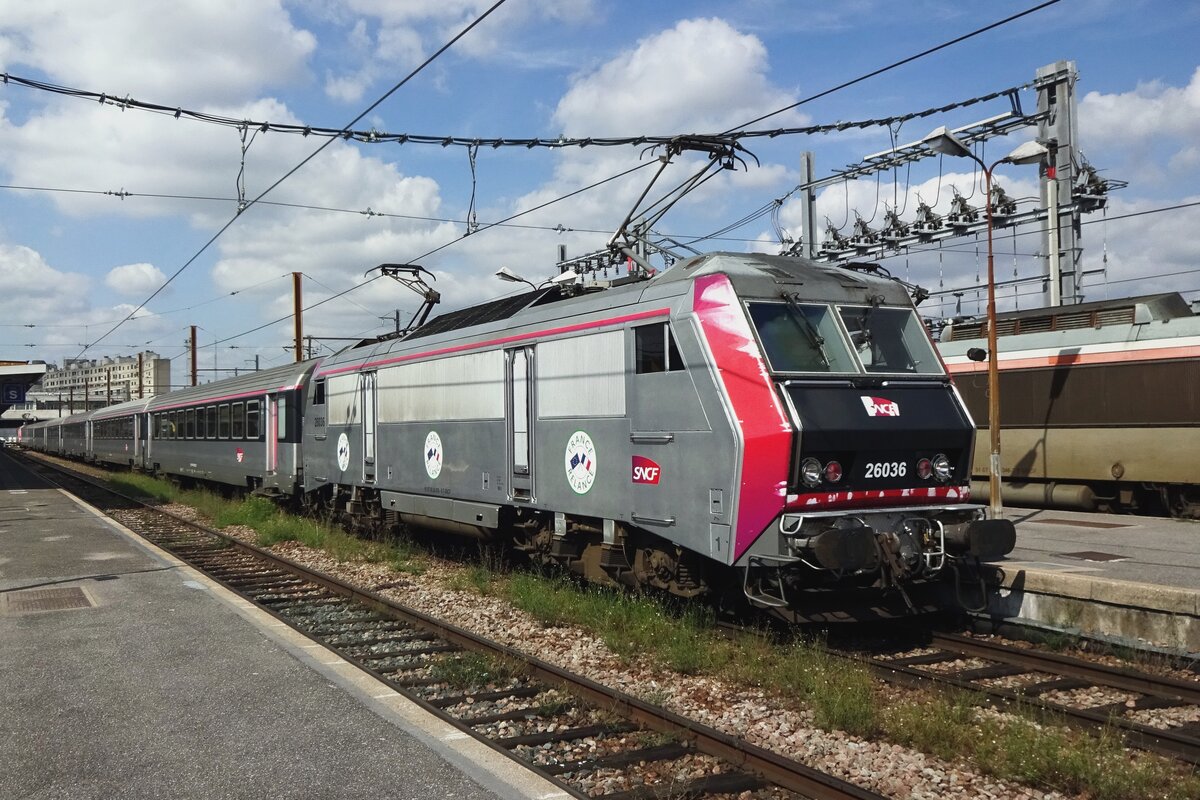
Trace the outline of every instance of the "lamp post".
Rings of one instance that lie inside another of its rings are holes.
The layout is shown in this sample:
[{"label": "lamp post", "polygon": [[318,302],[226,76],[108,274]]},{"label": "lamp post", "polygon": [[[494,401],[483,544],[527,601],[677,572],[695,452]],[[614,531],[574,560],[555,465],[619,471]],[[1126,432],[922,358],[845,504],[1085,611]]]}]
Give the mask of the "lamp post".
[{"label": "lamp post", "polygon": [[531,281],[518,275],[510,270],[506,267],[502,267],[495,273],[495,277],[507,282],[521,282],[529,285],[532,289],[536,290],[536,285]]},{"label": "lamp post", "polygon": [[950,156],[970,158],[982,168],[985,179],[985,201],[987,225],[987,282],[988,296],[987,311],[988,333],[988,381],[989,403],[988,419],[991,450],[989,464],[990,515],[992,519],[1002,519],[1001,477],[1000,414],[993,240],[992,171],[1003,162],[1017,165],[1039,163],[1048,155],[1048,149],[1035,141],[1024,142],[1008,155],[988,165],[943,125],[921,140],[934,151]]},{"label": "lamp post", "polygon": [[535,284],[531,281],[517,274],[505,267],[501,267],[494,276],[506,282],[519,282],[527,284],[535,291],[549,285],[565,285],[578,283],[579,275],[570,269],[544,281],[539,284]]}]

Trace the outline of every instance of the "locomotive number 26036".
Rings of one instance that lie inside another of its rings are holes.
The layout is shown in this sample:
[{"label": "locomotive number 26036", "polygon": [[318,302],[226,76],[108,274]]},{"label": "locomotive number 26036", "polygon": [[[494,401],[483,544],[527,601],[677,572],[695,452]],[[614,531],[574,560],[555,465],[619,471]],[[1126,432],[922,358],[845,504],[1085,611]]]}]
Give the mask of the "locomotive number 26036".
[{"label": "locomotive number 26036", "polygon": [[866,465],[865,479],[879,478],[887,478],[902,477],[906,476],[907,470],[907,466],[906,462],[901,461],[899,462],[868,462]]}]

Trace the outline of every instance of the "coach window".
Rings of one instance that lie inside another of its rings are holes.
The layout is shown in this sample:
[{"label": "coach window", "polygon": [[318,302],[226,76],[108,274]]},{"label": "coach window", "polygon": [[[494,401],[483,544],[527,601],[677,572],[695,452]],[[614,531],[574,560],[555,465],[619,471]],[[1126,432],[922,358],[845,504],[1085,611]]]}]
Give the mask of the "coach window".
[{"label": "coach window", "polygon": [[178,411],[171,411],[168,415],[168,429],[169,433],[168,438],[173,439],[179,439],[179,426]]},{"label": "coach window", "polygon": [[220,439],[230,439],[230,406],[227,404],[223,404],[218,407],[218,435]]},{"label": "coach window", "polygon": [[683,361],[669,327],[666,323],[634,327],[635,343],[635,374],[647,374],[680,370],[684,368]]},{"label": "coach window", "polygon": [[190,440],[196,438],[196,413],[195,409],[188,409],[186,412],[185,433],[185,437]]},{"label": "coach window", "polygon": [[248,440],[257,440],[260,435],[260,405],[259,401],[255,400],[246,402],[246,416],[245,435]]},{"label": "coach window", "polygon": [[206,415],[204,407],[196,408],[196,422],[195,439],[206,439]]},{"label": "coach window", "polygon": [[245,428],[244,424],[245,418],[244,403],[238,402],[232,404],[232,439],[242,439],[244,436]]},{"label": "coach window", "polygon": [[206,435],[208,439],[213,439],[217,438],[218,431],[217,414],[217,410],[216,406],[208,406],[205,411],[206,421]]}]

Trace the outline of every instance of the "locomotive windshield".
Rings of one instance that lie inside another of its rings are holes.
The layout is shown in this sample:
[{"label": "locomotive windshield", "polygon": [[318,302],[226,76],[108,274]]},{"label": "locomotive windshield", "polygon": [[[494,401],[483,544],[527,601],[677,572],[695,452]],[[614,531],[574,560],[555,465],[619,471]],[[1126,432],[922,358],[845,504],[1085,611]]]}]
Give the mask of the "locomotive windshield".
[{"label": "locomotive windshield", "polygon": [[789,303],[750,303],[749,310],[767,356],[774,370],[784,372],[856,372],[854,361],[839,329],[836,317],[828,306]]},{"label": "locomotive windshield", "polygon": [[838,307],[837,312],[827,305],[786,302],[751,302],[748,310],[772,369],[776,372],[942,374],[942,367],[925,333],[921,322],[912,310],[903,308],[863,307]]},{"label": "locomotive windshield", "polygon": [[866,371],[880,373],[940,374],[942,369],[921,322],[910,309],[871,307],[839,307],[840,316],[849,333],[859,359]]}]

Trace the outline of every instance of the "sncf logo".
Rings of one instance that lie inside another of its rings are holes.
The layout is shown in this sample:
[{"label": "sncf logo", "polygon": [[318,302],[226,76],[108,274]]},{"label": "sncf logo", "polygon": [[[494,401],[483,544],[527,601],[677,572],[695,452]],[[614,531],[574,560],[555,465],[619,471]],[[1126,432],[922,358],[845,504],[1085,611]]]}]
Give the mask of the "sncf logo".
[{"label": "sncf logo", "polygon": [[861,396],[860,398],[869,416],[874,417],[882,416],[895,417],[900,416],[900,409],[897,403],[883,398],[875,397]]},{"label": "sncf logo", "polygon": [[659,465],[651,459],[638,455],[634,455],[632,461],[632,481],[635,483],[658,485],[661,474],[661,469]]}]

